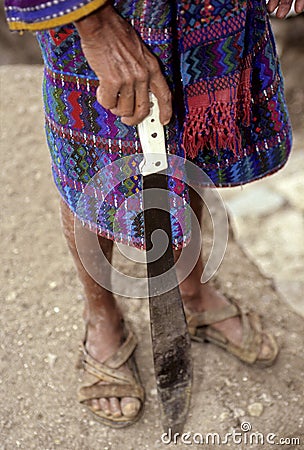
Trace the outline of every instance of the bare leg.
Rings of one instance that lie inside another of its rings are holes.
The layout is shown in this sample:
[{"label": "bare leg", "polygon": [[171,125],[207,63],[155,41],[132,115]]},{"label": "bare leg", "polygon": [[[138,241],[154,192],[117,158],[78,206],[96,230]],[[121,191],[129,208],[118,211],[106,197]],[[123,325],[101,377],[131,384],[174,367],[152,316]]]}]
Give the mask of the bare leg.
[{"label": "bare leg", "polygon": [[[123,317],[121,312],[112,293],[99,285],[87,272],[84,268],[79,258],[75,243],[74,226],[74,216],[63,200],[61,200],[61,214],[63,230],[66,239],[77,269],[79,277],[83,285],[85,293],[84,319],[87,324],[87,335],[86,348],[89,354],[97,360],[102,362],[115,353],[122,342],[122,321]],[[96,400],[92,400],[92,405],[96,410],[101,409],[107,414],[111,414],[117,417],[124,415],[130,417],[134,417],[137,413],[140,407],[140,399],[126,397],[120,400],[114,397],[109,399],[103,398]],[[109,261],[111,262],[113,242],[107,239],[99,237],[99,243],[102,250]],[[84,239],[86,233],[92,233],[88,230],[83,230]],[[124,367],[125,372],[129,371],[128,367]],[[104,267],[104,271],[109,270]]]},{"label": "bare leg", "polygon": [[[200,279],[203,269],[203,264],[201,256],[190,275],[180,284],[180,289],[184,305],[186,306],[188,310],[195,312],[199,312],[221,308],[229,303],[225,296],[218,291],[209,283],[201,284]],[[242,343],[242,326],[239,317],[227,319],[213,325],[213,327],[221,332],[232,342],[237,345]],[[201,224],[203,205],[202,200],[192,189],[190,192],[191,206],[199,221]],[[262,358],[267,358],[270,353],[270,349],[266,342],[263,343],[259,357]],[[181,251],[175,251],[175,258],[177,259]]]}]

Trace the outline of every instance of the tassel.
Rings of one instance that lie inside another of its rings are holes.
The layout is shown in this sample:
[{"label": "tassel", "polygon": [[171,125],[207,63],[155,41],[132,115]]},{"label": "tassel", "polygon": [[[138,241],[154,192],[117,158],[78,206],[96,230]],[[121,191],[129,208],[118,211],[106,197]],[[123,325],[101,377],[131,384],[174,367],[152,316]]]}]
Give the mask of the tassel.
[{"label": "tassel", "polygon": [[240,131],[236,123],[236,112],[237,108],[235,103],[223,103],[216,101],[206,108],[191,108],[186,118],[184,128],[182,145],[187,155],[191,158],[195,158],[200,150],[207,146],[217,155],[220,148],[230,148],[236,156],[241,146],[241,136]]},{"label": "tassel", "polygon": [[209,94],[202,94],[188,99],[188,113],[185,119],[182,141],[182,146],[187,155],[191,158],[195,158],[204,147],[210,148],[217,156],[220,149],[230,149],[236,157],[242,152],[242,138],[239,126],[240,124],[246,127],[250,126],[251,122],[251,68],[244,70],[241,74],[239,85],[237,89],[233,88],[214,92]]}]

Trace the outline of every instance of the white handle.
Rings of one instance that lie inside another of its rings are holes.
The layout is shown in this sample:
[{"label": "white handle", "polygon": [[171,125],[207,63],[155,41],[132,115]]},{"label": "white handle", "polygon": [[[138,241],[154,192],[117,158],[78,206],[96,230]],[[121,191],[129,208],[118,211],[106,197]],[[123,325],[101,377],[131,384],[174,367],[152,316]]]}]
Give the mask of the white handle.
[{"label": "white handle", "polygon": [[159,119],[159,108],[157,98],[150,91],[150,101],[152,105],[150,113],[138,126],[138,132],[144,156],[144,158],[139,167],[141,172],[144,176],[159,172],[166,169],[168,167],[165,141],[164,128]]}]

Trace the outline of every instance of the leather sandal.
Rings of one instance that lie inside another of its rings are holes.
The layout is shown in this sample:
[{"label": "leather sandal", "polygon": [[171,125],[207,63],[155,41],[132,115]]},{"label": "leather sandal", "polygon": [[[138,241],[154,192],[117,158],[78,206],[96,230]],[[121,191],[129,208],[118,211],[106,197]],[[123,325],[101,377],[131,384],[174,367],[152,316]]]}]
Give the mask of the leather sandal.
[{"label": "leather sandal", "polygon": [[[278,346],[272,334],[262,330],[261,322],[259,317],[256,313],[247,311],[239,306],[235,301],[229,298],[230,304],[217,310],[209,311],[198,313],[191,312],[184,308],[190,336],[192,340],[199,342],[207,341],[215,344],[219,346],[235,356],[245,363],[252,365],[256,365],[260,367],[267,367],[273,364],[278,354],[279,350]],[[234,317],[240,317],[243,338],[240,346],[236,345],[227,339],[221,331],[215,329],[212,324]],[[267,359],[262,359],[258,358],[263,340],[266,337],[270,347],[272,349],[271,354]]]},{"label": "leather sandal", "polygon": [[[131,425],[137,421],[142,416],[145,395],[144,390],[141,384],[138,370],[135,359],[134,352],[137,345],[137,340],[134,333],[125,325],[125,333],[126,339],[116,353],[102,363],[99,362],[88,354],[85,346],[86,342],[86,335],[81,347],[81,360],[83,371],[83,380],[78,390],[78,398],[79,402],[85,404],[98,420],[104,424],[113,428],[121,428]],[[88,400],[115,397],[119,398],[126,397],[134,397],[140,400],[141,406],[136,416],[132,418],[123,415],[120,417],[114,417],[111,415],[106,415],[103,411],[94,409],[91,405],[87,404]],[[122,372],[119,368],[126,362],[133,375]],[[102,381],[108,384],[99,384]]]}]

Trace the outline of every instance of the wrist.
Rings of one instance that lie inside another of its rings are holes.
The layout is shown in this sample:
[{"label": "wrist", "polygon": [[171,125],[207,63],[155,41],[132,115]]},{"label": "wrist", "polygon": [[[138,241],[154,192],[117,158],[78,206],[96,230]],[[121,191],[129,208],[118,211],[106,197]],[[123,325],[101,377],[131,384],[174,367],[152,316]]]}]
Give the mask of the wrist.
[{"label": "wrist", "polygon": [[113,6],[113,0],[107,0],[103,5],[96,10],[90,14],[74,22],[74,26],[75,25],[81,37],[88,37],[86,38],[94,37],[96,31],[100,30],[100,26],[104,23],[108,21],[111,15],[117,14]]}]

